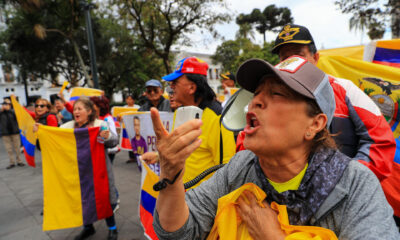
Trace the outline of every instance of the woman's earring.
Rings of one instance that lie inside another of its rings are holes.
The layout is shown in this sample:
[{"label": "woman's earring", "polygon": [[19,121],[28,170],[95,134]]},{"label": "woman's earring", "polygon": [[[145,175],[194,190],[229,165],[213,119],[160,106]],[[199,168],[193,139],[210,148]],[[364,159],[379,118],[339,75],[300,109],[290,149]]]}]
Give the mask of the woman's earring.
[{"label": "woman's earring", "polygon": [[311,135],[311,133],[307,132],[306,135],[306,137],[310,137]]}]

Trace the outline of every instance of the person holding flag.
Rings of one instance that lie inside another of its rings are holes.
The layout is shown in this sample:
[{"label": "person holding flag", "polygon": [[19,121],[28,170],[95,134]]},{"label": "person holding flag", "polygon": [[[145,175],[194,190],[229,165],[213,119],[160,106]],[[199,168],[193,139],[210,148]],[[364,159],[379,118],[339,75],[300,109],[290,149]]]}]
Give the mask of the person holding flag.
[{"label": "person holding flag", "polygon": [[[60,126],[60,128],[81,128],[100,127],[100,131],[99,135],[101,141],[104,141],[105,149],[106,153],[108,148],[114,148],[118,143],[118,138],[116,134],[112,131],[110,131],[110,128],[107,122],[97,119],[97,113],[94,106],[93,102],[86,98],[82,97],[75,101],[73,105],[73,114],[74,120],[66,123]],[[109,199],[112,210],[117,204],[117,196],[112,167],[108,154],[105,154],[106,161],[108,182],[109,188]],[[106,218],[106,223],[109,229],[107,240],[116,240],[118,236],[118,233],[115,220],[114,215],[111,210],[112,215]],[[75,237],[75,240],[81,240],[86,239],[92,235],[96,232],[92,224],[86,224],[84,228],[80,234]]]},{"label": "person holding flag", "polygon": [[52,106],[50,102],[48,100],[41,98],[40,98],[35,101],[35,111],[33,112],[27,110],[29,114],[33,117],[37,124],[40,124],[49,126],[53,126],[57,127],[58,125],[58,121],[56,115],[52,113],[50,113],[51,106]]}]

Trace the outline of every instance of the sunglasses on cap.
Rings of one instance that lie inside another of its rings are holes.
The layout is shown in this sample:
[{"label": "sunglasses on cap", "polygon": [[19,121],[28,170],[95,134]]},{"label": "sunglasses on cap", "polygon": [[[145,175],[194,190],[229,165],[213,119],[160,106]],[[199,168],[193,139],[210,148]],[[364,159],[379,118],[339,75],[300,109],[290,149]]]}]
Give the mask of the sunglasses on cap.
[{"label": "sunglasses on cap", "polygon": [[44,108],[48,106],[44,104],[35,104],[35,108],[39,108],[38,107],[40,108]]}]

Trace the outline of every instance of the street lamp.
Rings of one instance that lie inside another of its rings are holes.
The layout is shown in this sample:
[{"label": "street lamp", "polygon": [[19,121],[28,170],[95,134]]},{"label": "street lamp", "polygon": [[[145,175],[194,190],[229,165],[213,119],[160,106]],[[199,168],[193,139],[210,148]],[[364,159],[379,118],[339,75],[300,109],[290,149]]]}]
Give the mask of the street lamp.
[{"label": "street lamp", "polygon": [[[88,44],[90,57],[91,67],[92,78],[94,83],[94,88],[99,89],[96,60],[96,55],[94,41],[92,27],[90,12],[90,9],[94,9],[95,5],[82,0],[81,2],[80,0],[80,5],[84,12],[86,23],[86,29],[88,40]],[[89,78],[88,81],[90,80]]]}]

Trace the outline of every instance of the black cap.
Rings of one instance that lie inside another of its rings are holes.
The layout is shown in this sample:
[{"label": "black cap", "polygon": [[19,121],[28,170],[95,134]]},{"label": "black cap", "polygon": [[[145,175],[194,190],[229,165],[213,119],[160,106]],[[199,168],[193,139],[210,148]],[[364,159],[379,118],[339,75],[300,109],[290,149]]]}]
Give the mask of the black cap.
[{"label": "black cap", "polygon": [[282,45],[289,43],[304,44],[309,44],[314,43],[314,41],[309,31],[306,27],[299,25],[292,24],[288,24],[283,27],[283,28],[279,33],[275,41],[275,43],[273,48],[271,52],[278,55],[279,49]]},{"label": "black cap", "polygon": [[232,81],[236,82],[236,78],[234,74],[233,74],[228,71],[229,72],[223,73],[221,73],[220,76],[222,79],[227,80],[234,80]]}]

